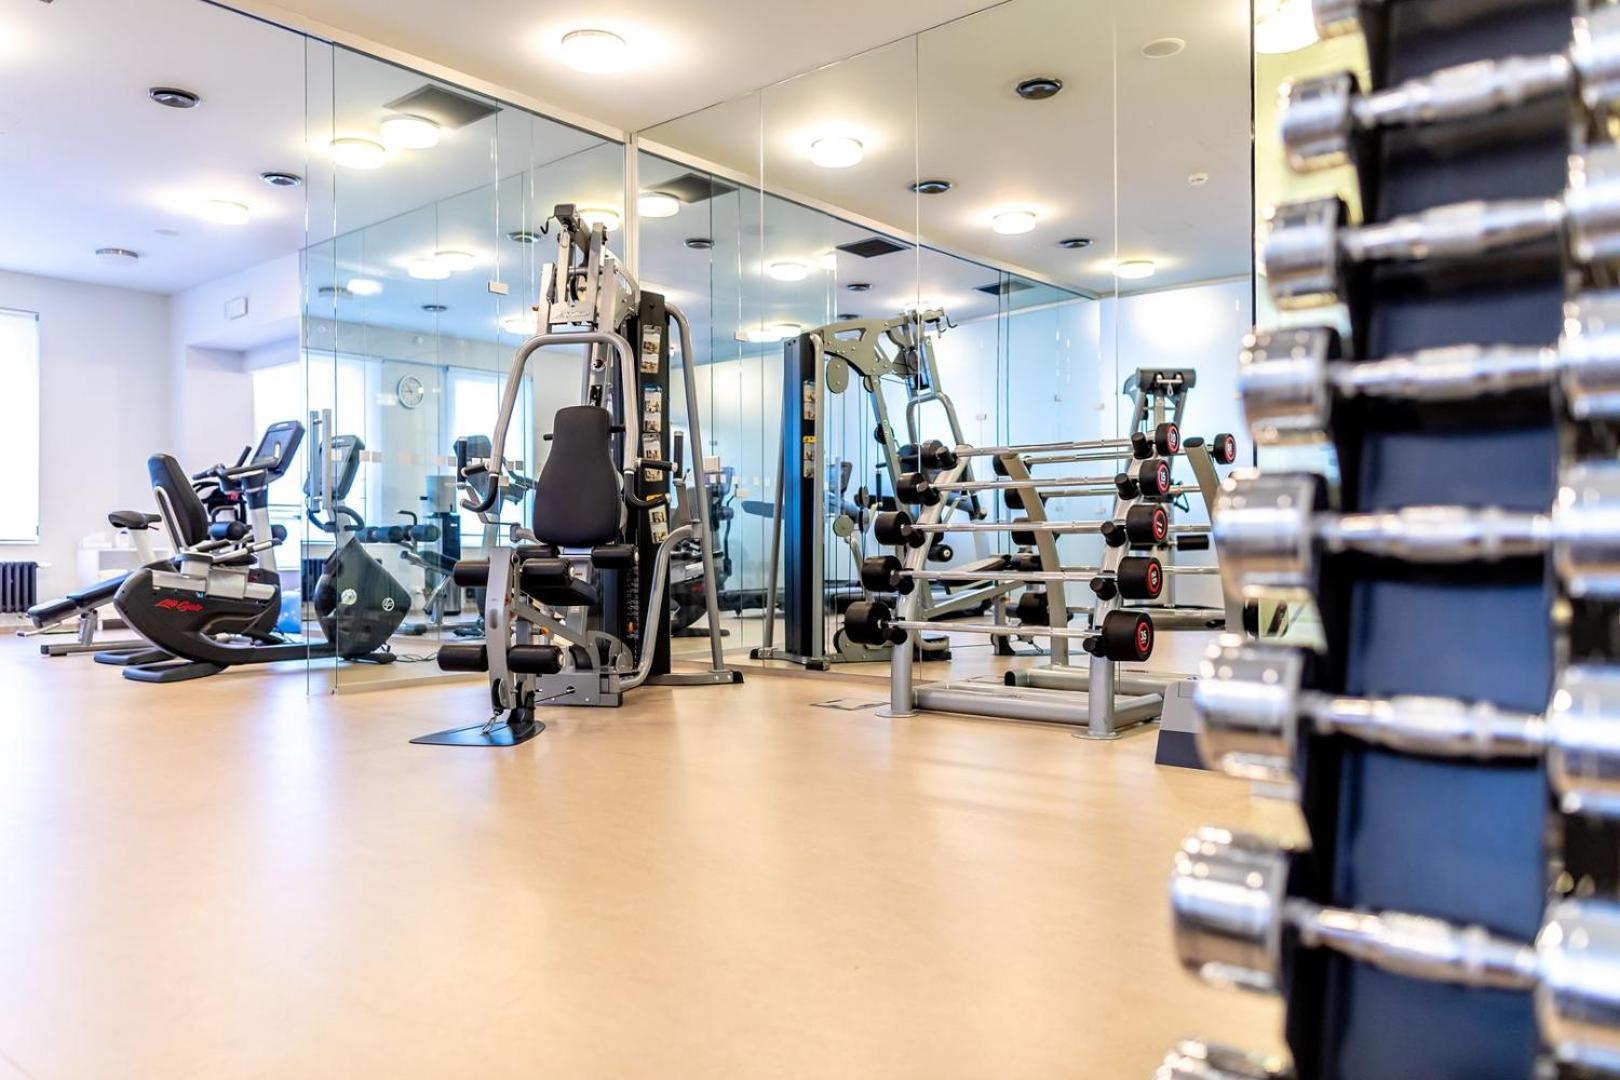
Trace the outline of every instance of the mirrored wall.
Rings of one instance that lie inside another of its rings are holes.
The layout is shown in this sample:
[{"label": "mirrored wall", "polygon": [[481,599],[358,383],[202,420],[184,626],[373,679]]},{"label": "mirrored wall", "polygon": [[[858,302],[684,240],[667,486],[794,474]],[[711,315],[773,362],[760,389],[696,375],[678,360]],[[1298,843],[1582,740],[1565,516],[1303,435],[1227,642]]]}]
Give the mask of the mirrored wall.
[{"label": "mirrored wall", "polygon": [[[724,587],[729,649],[756,647],[762,639],[778,468],[794,451],[782,445],[784,343],[804,331],[851,318],[896,318],[911,310],[943,309],[948,318],[931,330],[939,384],[913,403],[902,381],[888,379],[827,396],[822,455],[829,504],[882,493],[874,395],[881,394],[891,418],[913,417],[918,440],[954,438],[941,395],[953,406],[963,440],[980,445],[1121,437],[1134,419],[1127,384],[1140,369],[1187,369],[1196,379],[1182,427],[1189,435],[1240,434],[1240,461],[1252,458],[1232,388],[1238,341],[1253,321],[1250,12],[1248,0],[1016,0],[639,133],[638,176],[642,277],[675,296],[693,314],[711,458],[718,459],[728,514],[720,523],[731,573]],[[827,545],[826,580],[854,582],[865,542]],[[1219,604],[1212,579],[1190,578],[1181,602]],[[951,537],[956,563],[984,554],[985,537]],[[1109,501],[1091,497],[1064,509],[1076,517],[1107,514]],[[1078,564],[1095,540],[1067,539]]]},{"label": "mirrored wall", "polygon": [[[340,690],[440,676],[432,658],[439,643],[482,635],[477,597],[453,584],[448,572],[458,558],[477,558],[500,529],[461,507],[456,478],[458,444],[485,456],[514,349],[533,332],[540,263],[552,253],[543,231],[553,207],[564,202],[590,209],[610,224],[611,242],[624,243],[624,150],[619,144],[345,48],[310,42],[308,63],[308,241],[303,254],[302,364],[259,372],[265,382],[278,381],[289,405],[301,395],[309,433],[302,461],[283,482],[276,508],[303,542],[303,595],[312,598],[324,571],[339,583],[370,580],[383,592],[358,599],[370,616],[307,629],[315,641],[335,636],[353,661],[323,660],[329,678]],[[551,415],[577,397],[580,357],[543,354],[532,361],[508,437],[506,458],[513,478],[534,477]],[[503,525],[528,520],[529,498],[519,482],[501,515]],[[369,640],[386,636],[388,644],[367,652]]]}]

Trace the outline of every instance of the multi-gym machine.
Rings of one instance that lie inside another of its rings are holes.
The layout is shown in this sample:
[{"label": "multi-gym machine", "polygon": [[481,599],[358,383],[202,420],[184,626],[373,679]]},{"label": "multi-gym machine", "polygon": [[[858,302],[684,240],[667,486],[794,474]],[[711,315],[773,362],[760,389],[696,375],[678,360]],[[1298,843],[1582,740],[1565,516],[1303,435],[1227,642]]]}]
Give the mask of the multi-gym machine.
[{"label": "multi-gym machine", "polygon": [[[487,458],[468,460],[459,471],[468,493],[462,504],[496,527],[508,480],[504,450],[530,363],[544,350],[583,350],[581,404],[563,408],[554,417],[550,451],[533,487],[530,521],[507,527],[479,560],[462,560],[454,570],[455,584],[484,592],[484,642],[443,645],[437,657],[442,670],[488,673],[491,717],[487,722],[418,738],[413,742],[437,745],[512,746],[544,730],[535,710],[547,706],[617,706],[625,694],[647,684],[685,686],[730,684],[742,681],[723,661],[714,551],[704,469],[695,355],[688,319],[662,296],[643,289],[608,250],[603,226],[588,226],[570,205],[561,205],[546,226],[555,233],[555,260],[542,269],[537,333],[518,348],[507,376]],[[673,673],[670,669],[670,568],[675,549],[695,538],[703,567],[711,664],[707,671]],[[670,325],[679,333],[689,438],[672,437],[670,422]],[[675,461],[689,451],[696,493],[676,492],[690,509],[690,524],[672,524],[671,480],[685,484]]]},{"label": "multi-gym machine", "polygon": [[1314,650],[1225,639],[1211,650],[1195,692],[1202,754],[1209,765],[1297,803],[1304,839],[1199,828],[1174,856],[1171,889],[1176,948],[1184,967],[1207,982],[1280,995],[1290,1061],[1199,1043],[1177,1046],[1158,1074],[1168,1080],[1384,1080],[1583,1080],[1620,1076],[1620,531],[1620,151],[1611,140],[1620,101],[1620,7],[1565,0],[1314,0],[1321,35],[1365,33],[1371,81],[1343,73],[1288,86],[1278,119],[1289,166],[1298,173],[1348,164],[1362,210],[1358,223],[1338,198],[1275,207],[1264,244],[1265,285],[1292,325],[1254,331],[1245,343],[1238,383],[1257,442],[1322,441],[1336,453],[1338,474],[1266,473],[1232,478],[1218,502],[1213,529],[1229,585],[1247,597],[1306,596],[1320,611],[1324,645]]},{"label": "multi-gym machine", "polygon": [[[932,340],[950,324],[943,310],[933,309],[886,319],[850,319],[812,330],[785,344],[782,427],[765,597],[767,617],[756,659],[785,660],[824,670],[831,663],[885,660],[891,651],[890,644],[857,642],[839,627],[827,641],[828,621],[852,600],[867,598],[864,588],[837,585],[828,571],[845,547],[853,570],[868,555],[863,540],[875,512],[895,510],[897,485],[906,473],[939,468],[943,452],[966,441],[953,402],[942,386]],[[1013,589],[976,571],[1007,568],[1007,557],[994,551],[983,533],[971,532],[975,557],[950,577],[920,591],[917,618],[927,620],[960,618],[1000,609]],[[879,449],[871,488],[861,483],[852,498],[847,495],[854,463],[829,456],[834,418],[829,409],[829,395],[843,395],[854,385],[864,392],[875,419],[873,437]],[[946,521],[979,521],[987,517],[979,494],[958,491],[942,501]],[[942,412],[950,442],[922,439],[923,412],[931,406]],[[926,659],[949,659],[946,639],[917,636],[917,645]],[[897,428],[886,390],[890,385],[904,389],[904,439]],[[782,646],[778,647],[772,610],[780,582],[784,622]],[[942,534],[928,549],[931,561],[950,561],[954,555]]]}]

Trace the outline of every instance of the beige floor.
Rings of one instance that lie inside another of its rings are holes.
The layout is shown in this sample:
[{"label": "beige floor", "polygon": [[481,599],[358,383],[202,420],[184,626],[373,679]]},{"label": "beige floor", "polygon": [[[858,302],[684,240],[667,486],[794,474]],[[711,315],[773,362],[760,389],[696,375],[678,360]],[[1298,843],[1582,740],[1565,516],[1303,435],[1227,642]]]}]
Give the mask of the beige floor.
[{"label": "beige floor", "polygon": [[1242,786],[1203,774],[1153,766],[1154,735],[1090,743],[1061,728],[933,716],[904,721],[810,706],[819,700],[873,695],[871,682],[752,675],[744,687],[644,691],[622,710],[551,710],[548,732],[517,750],[490,752],[408,746],[409,736],[485,716],[482,685],[455,683],[307,699],[302,671],[248,670],[174,687],[135,685],[81,658],[43,660],[26,641],[1,641],[0,816],[0,1076],[103,1077],[1145,1077],[1176,1035],[1198,1032],[1276,1050],[1276,1004],[1198,986],[1174,965],[1163,890],[1176,841],[1199,822],[1244,825],[1254,812]]}]

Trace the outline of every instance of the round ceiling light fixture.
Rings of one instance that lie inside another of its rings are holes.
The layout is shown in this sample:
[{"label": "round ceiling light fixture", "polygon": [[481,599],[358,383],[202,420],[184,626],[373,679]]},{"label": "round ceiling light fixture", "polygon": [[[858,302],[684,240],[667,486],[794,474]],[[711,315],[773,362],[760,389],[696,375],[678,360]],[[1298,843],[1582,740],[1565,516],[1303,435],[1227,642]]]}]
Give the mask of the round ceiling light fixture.
[{"label": "round ceiling light fixture", "polygon": [[791,261],[782,261],[769,264],[768,273],[774,281],[791,283],[803,281],[808,275],[808,268],[802,263]]},{"label": "round ceiling light fixture", "polygon": [[954,187],[953,182],[945,179],[925,179],[917,181],[908,186],[914,193],[926,195],[935,195],[947,193]]},{"label": "round ceiling light fixture", "polygon": [[853,167],[864,159],[864,145],[860,140],[847,136],[824,136],[813,141],[810,145],[810,158],[813,163],[823,168],[838,169]]},{"label": "round ceiling light fixture", "polygon": [[461,273],[472,269],[477,263],[477,257],[473,253],[461,250],[443,250],[435,253],[433,257],[439,264],[452,273]]},{"label": "round ceiling light fixture", "polygon": [[157,104],[176,109],[191,109],[197,107],[200,103],[200,97],[193,92],[173,87],[152,87],[148,92],[149,99]]},{"label": "round ceiling light fixture", "polygon": [[590,229],[600,225],[608,232],[616,231],[622,223],[622,217],[618,211],[604,208],[588,208],[577,211],[581,219]]},{"label": "round ceiling light fixture", "polygon": [[845,285],[846,289],[853,292],[861,293],[869,291],[872,287],[871,283],[865,282],[850,282]]},{"label": "round ceiling light fixture", "polygon": [[539,234],[526,230],[519,230],[507,233],[507,238],[513,242],[526,245],[536,243],[539,239]]},{"label": "round ceiling light fixture", "polygon": [[680,200],[670,195],[659,192],[648,192],[640,195],[637,201],[638,214],[642,217],[656,219],[673,217],[679,212],[681,205]]},{"label": "round ceiling light fixture", "polygon": [[714,242],[711,238],[705,237],[693,237],[685,240],[683,245],[687,248],[693,250],[708,250],[713,248]]},{"label": "round ceiling light fixture", "polygon": [[131,266],[139,261],[140,255],[136,252],[128,249],[117,247],[103,247],[95,250],[94,254],[100,262],[108,265],[125,266]]},{"label": "round ceiling light fixture", "polygon": [[373,297],[382,293],[383,287],[381,283],[372,279],[357,277],[349,280],[345,286],[352,295],[363,297]]},{"label": "round ceiling light fixture", "polygon": [[[1176,37],[1165,37],[1149,41],[1141,47],[1140,52],[1142,56],[1152,59],[1158,59],[1167,58],[1178,54],[1186,48],[1186,40]],[[1306,6],[1308,10],[1310,0],[1306,0]]]},{"label": "round ceiling light fixture", "polygon": [[413,259],[406,266],[408,275],[414,279],[424,281],[443,281],[451,275],[451,270],[435,257]]},{"label": "round ceiling light fixture", "polygon": [[1187,183],[1191,186],[1202,186],[1208,182],[1209,178],[1209,173],[1202,171],[1194,171],[1187,176]]},{"label": "round ceiling light fixture", "polygon": [[1139,280],[1152,277],[1156,271],[1156,265],[1153,260],[1143,259],[1137,259],[1117,262],[1113,269],[1114,276],[1124,280]]},{"label": "round ceiling light fixture", "polygon": [[440,314],[445,313],[448,309],[447,305],[436,303],[428,303],[420,305],[422,312],[433,314]]},{"label": "round ceiling light fixture", "polygon": [[1087,237],[1071,237],[1058,241],[1060,247],[1070,250],[1078,250],[1086,248],[1092,245],[1093,241]]},{"label": "round ceiling light fixture", "polygon": [[349,291],[345,286],[328,284],[318,287],[317,291],[318,295],[328,297],[346,297],[350,295]]},{"label": "round ceiling light fixture", "polygon": [[440,124],[423,117],[405,114],[396,114],[383,119],[379,128],[381,140],[385,147],[392,150],[421,150],[430,149],[438,145],[441,139]]},{"label": "round ceiling light fixture", "polygon": [[1021,99],[1033,101],[1046,100],[1056,96],[1065,87],[1061,79],[1049,76],[1036,76],[1025,79],[1016,85],[1015,91]]},{"label": "round ceiling light fixture", "polygon": [[1038,223],[1038,216],[1034,212],[1026,210],[1010,210],[996,213],[992,219],[993,231],[1001,235],[1019,235],[1026,234],[1034,230]]},{"label": "round ceiling light fixture", "polygon": [[838,321],[842,322],[855,321],[862,317],[858,315],[849,313],[838,313],[835,317]]},{"label": "round ceiling light fixture", "polygon": [[1256,0],[1254,7],[1254,22],[1253,41],[1255,52],[1263,54],[1278,54],[1294,52],[1314,44],[1319,38],[1311,0]]},{"label": "round ceiling light fixture", "polygon": [[621,70],[628,60],[628,46],[624,38],[607,30],[597,29],[579,29],[565,34],[561,41],[564,62],[573,69],[588,74],[606,74]]},{"label": "round ceiling light fixture", "polygon": [[304,179],[296,174],[277,171],[267,171],[259,174],[259,179],[269,186],[280,188],[296,188],[302,185]]},{"label": "round ceiling light fixture", "polygon": [[536,313],[532,312],[503,316],[499,321],[500,328],[504,332],[516,335],[531,336],[535,333],[537,324]]},{"label": "round ceiling light fixture", "polygon": [[239,225],[247,223],[251,216],[250,208],[244,204],[227,200],[216,199],[207,201],[201,206],[202,217],[211,222],[224,225]]},{"label": "round ceiling light fixture", "polygon": [[372,170],[380,167],[387,161],[388,151],[382,144],[369,139],[353,137],[342,137],[331,140],[329,147],[333,161],[342,167],[358,170]]}]

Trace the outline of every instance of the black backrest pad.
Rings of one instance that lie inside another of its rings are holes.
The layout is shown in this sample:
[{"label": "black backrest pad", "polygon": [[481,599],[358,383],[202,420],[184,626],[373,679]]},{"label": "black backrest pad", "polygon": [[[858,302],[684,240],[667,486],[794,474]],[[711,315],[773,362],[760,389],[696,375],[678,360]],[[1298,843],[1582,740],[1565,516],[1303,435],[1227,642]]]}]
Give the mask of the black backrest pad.
[{"label": "black backrest pad", "polygon": [[541,541],[561,547],[577,548],[609,543],[618,538],[621,519],[620,486],[611,451],[611,422],[608,412],[599,406],[585,405],[564,408],[555,415],[551,450],[535,487],[533,532]]},{"label": "black backrest pad", "polygon": [[165,502],[173,516],[173,525],[179,545],[188,547],[208,540],[209,517],[186,474],[172,455],[158,454],[149,458],[148,464],[149,476],[154,489],[163,492]]}]

